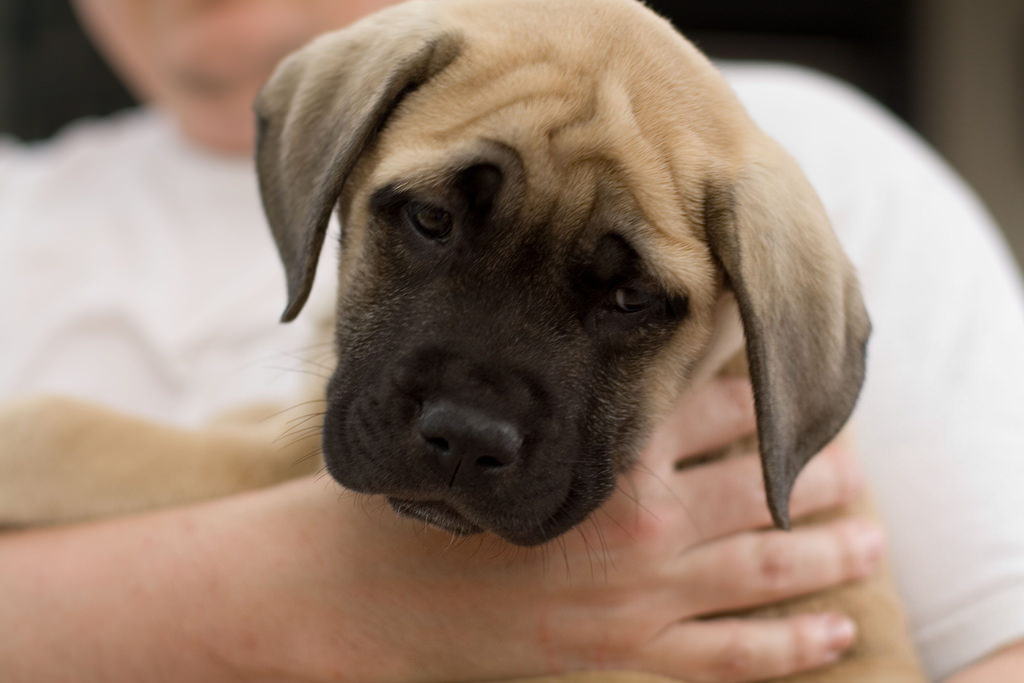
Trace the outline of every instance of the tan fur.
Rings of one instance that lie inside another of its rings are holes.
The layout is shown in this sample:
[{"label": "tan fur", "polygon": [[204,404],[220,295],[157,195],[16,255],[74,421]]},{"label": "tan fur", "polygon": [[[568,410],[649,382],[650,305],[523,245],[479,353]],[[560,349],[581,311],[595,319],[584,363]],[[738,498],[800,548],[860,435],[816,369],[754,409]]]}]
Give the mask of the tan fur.
[{"label": "tan fur", "polygon": [[[61,523],[128,513],[170,505],[207,499],[277,483],[319,469],[320,463],[316,455],[319,435],[305,431],[309,424],[300,424],[305,410],[287,410],[274,406],[252,406],[222,417],[203,430],[181,429],[122,414],[86,401],[57,396],[41,396],[0,405],[0,527]],[[296,436],[287,436],[296,425]]]},{"label": "tan fur", "polygon": [[[260,181],[267,213],[288,271],[289,303],[284,319],[296,316],[308,293],[328,214],[336,206],[347,235],[338,275],[342,289],[354,284],[368,257],[364,248],[370,192],[390,181],[431,184],[455,158],[476,153],[483,138],[513,148],[521,156],[526,176],[524,216],[563,226],[580,224],[595,211],[608,211],[670,291],[686,290],[691,311],[666,353],[650,369],[646,408],[653,422],[693,381],[713,375],[743,341],[739,319],[743,319],[758,399],[759,429],[783,423],[782,435],[818,418],[801,414],[807,405],[830,405],[832,387],[844,388],[849,405],[857,391],[843,375],[850,330],[867,330],[851,267],[830,230],[822,207],[796,164],[755,126],[708,60],[666,23],[631,0],[442,0],[397,6],[343,31],[323,37],[284,62],[261,95]],[[93,517],[224,494],[296,476],[296,453],[272,445],[283,419],[191,432],[159,426],[81,403],[51,397],[0,407],[0,523],[23,524]],[[891,581],[884,576],[757,612],[781,614],[824,608],[851,613],[859,622],[861,640],[852,656],[830,670],[791,680],[840,681],[922,681]],[[792,463],[765,457],[774,515],[785,524],[789,484],[803,462]],[[563,681],[655,681],[657,677],[603,672],[545,679]],[[793,386],[787,333],[800,345],[802,374],[821,381]],[[408,81],[427,80],[390,112],[390,102]],[[709,214],[709,188],[731,199]],[[764,449],[787,450],[772,431]]]}]

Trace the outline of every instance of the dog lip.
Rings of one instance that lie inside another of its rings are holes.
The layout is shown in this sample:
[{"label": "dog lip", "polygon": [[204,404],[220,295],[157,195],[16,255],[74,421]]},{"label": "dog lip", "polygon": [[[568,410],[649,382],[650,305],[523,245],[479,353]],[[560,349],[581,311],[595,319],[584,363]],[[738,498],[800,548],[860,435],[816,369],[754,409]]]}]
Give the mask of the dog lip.
[{"label": "dog lip", "polygon": [[448,504],[438,501],[411,500],[393,497],[387,497],[388,502],[398,514],[425,522],[446,531],[461,535],[469,535],[484,531],[481,527],[469,521]]},{"label": "dog lip", "polygon": [[579,497],[574,491],[570,493],[555,512],[541,525],[525,527],[518,525],[506,527],[500,524],[493,525],[471,521],[450,504],[436,499],[416,499],[387,496],[387,501],[394,511],[400,515],[427,523],[439,529],[461,536],[466,536],[483,532],[490,532],[513,544],[526,547],[536,546],[547,542],[571,529],[590,511],[585,509],[584,514],[578,509]]}]

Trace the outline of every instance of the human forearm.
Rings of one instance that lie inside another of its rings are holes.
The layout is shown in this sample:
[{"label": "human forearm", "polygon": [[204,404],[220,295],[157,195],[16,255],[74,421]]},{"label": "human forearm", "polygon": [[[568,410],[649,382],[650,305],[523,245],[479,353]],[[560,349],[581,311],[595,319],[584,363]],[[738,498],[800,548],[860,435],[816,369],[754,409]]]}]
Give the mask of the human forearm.
[{"label": "human forearm", "polygon": [[[288,558],[301,552],[303,526],[294,511],[282,516],[282,507],[292,505],[308,482],[205,505],[74,528],[25,532],[0,538],[0,631],[9,635],[0,641],[0,665],[7,681],[149,681],[180,680],[225,681],[248,680],[315,680],[302,669],[317,661],[305,648],[302,629],[309,626],[309,617],[290,619],[289,602],[279,589],[289,589],[294,562]],[[345,661],[342,652],[333,652],[332,661]],[[338,648],[344,650],[346,638],[338,637]],[[335,631],[345,628],[337,619],[332,625]]]}]

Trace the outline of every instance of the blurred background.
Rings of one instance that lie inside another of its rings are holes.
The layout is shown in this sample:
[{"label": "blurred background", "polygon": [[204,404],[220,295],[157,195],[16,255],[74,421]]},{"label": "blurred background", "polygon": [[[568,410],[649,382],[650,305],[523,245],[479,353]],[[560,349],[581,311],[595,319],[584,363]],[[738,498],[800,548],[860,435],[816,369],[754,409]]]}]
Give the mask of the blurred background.
[{"label": "blurred background", "polygon": [[[809,0],[649,0],[648,4],[665,15],[712,57],[775,60],[803,64],[845,79],[876,98],[936,146],[980,194],[1004,230],[1020,262],[1024,264],[1024,0],[862,0],[844,3]],[[0,132],[28,140],[45,138],[75,117],[100,115],[134,104],[131,98],[105,66],[78,27],[66,0],[0,0]]]}]

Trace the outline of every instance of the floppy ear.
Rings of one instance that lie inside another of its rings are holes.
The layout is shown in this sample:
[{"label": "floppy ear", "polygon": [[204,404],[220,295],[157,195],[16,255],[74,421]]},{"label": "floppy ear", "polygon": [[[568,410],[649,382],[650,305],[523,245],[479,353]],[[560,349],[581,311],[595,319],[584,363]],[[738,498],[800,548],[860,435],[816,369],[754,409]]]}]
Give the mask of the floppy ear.
[{"label": "floppy ear", "polygon": [[834,437],[851,414],[864,378],[866,345],[871,329],[853,269],[838,243],[820,201],[796,163],[775,142],[765,139],[730,189],[709,184],[705,197],[705,224],[709,244],[736,295],[743,326],[754,397],[767,500],[776,526],[789,528],[789,497],[795,478],[807,461]]},{"label": "floppy ear", "polygon": [[255,101],[257,120],[256,161],[262,202],[287,274],[288,302],[281,321],[290,321],[299,313],[309,295],[331,211],[338,200],[347,177],[401,98],[443,69],[457,56],[460,41],[437,25],[429,2],[414,2],[387,9],[348,28],[322,36],[282,62]]}]

